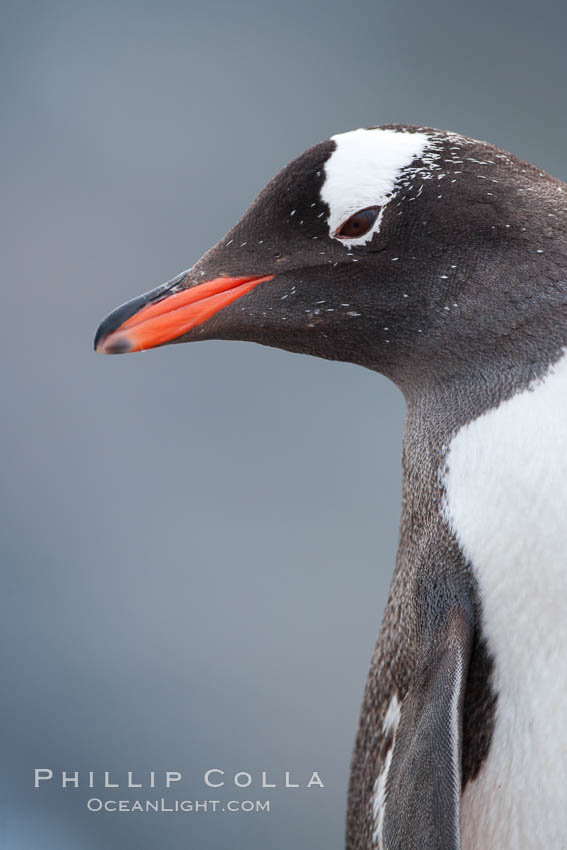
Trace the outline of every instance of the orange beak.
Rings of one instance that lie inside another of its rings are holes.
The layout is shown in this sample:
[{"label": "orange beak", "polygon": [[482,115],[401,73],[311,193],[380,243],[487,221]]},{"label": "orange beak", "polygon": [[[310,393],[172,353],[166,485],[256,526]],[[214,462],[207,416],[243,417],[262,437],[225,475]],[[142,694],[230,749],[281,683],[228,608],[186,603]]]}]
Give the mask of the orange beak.
[{"label": "orange beak", "polygon": [[107,354],[133,352],[152,348],[174,340],[202,324],[224,308],[262,283],[273,279],[274,275],[242,277],[221,276],[172,294],[166,295],[159,300],[152,299],[152,293],[131,303],[133,307],[139,303],[141,309],[129,310],[127,303],[108,316],[100,326],[95,339],[95,351]]}]

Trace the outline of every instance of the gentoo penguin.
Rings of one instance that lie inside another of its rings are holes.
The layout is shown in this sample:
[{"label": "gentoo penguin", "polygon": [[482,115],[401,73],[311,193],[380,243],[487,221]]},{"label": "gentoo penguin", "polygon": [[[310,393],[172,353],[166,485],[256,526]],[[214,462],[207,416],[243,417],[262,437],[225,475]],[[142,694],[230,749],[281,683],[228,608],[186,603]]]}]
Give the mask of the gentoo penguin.
[{"label": "gentoo penguin", "polygon": [[567,185],[490,144],[449,132],[398,124],[344,132],[311,148],[282,170],[265,188],[233,229],[187,272],[114,310],[100,325],[94,345],[100,353],[124,353],[165,344],[215,338],[249,341],[357,364],[385,374],[400,387],[408,404],[403,454],[403,503],[399,547],[392,585],[364,697],[352,765],[346,839],[347,850],[536,850],[567,848],[567,355]]}]

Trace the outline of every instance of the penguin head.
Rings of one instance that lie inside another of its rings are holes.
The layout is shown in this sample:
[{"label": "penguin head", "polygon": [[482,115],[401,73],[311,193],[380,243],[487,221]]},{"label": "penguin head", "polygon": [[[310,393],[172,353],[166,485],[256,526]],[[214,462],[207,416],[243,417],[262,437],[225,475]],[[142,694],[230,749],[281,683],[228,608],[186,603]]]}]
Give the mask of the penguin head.
[{"label": "penguin head", "polygon": [[215,338],[252,341],[296,352],[356,363],[385,373],[402,385],[417,375],[440,374],[449,362],[462,361],[498,342],[503,322],[518,326],[513,304],[533,295],[533,271],[541,267],[545,246],[532,248],[543,236],[541,216],[533,210],[547,198],[559,209],[558,181],[492,146],[451,132],[401,125],[389,125],[342,133],[307,150],[270,181],[236,225],[187,272],[116,309],[101,323],[94,342],[97,352],[124,353],[168,344]]}]

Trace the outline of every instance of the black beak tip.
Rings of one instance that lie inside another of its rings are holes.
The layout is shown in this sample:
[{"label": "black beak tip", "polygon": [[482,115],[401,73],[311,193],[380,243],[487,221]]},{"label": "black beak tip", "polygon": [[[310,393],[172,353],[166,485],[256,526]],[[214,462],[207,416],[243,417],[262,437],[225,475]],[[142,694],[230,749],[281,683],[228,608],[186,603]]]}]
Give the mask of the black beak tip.
[{"label": "black beak tip", "polygon": [[175,278],[123,304],[110,313],[100,324],[94,339],[94,350],[104,354],[125,353],[131,349],[125,338],[120,338],[111,344],[104,347],[103,352],[101,346],[105,339],[131,317],[149,303],[155,303],[170,294],[187,276],[187,272],[184,272]]},{"label": "black beak tip", "polygon": [[101,322],[96,333],[94,341],[94,350],[102,353],[124,353],[130,350],[124,339],[118,340],[114,343],[105,347],[103,352],[101,350],[101,346],[109,335],[115,331],[128,319],[149,302],[148,294],[144,294],[122,305],[113,311]]}]

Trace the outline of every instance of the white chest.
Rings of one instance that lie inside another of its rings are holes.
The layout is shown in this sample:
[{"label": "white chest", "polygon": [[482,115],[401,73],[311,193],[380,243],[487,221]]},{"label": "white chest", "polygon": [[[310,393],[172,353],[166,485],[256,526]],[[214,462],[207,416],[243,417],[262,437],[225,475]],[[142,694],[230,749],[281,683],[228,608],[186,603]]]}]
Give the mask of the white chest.
[{"label": "white chest", "polygon": [[482,605],[484,633],[495,662],[493,683],[498,696],[495,729],[490,753],[476,780],[467,786],[462,801],[463,850],[544,850],[567,848],[567,357],[563,357],[543,380],[461,429],[448,448],[446,482],[446,515],[476,576]]}]

